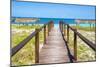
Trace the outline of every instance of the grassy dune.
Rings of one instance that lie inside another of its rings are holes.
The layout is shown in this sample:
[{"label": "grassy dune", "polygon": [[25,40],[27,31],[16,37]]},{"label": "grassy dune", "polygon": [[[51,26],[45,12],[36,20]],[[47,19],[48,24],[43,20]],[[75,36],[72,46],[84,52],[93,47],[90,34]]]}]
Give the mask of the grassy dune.
[{"label": "grassy dune", "polygon": [[[33,36],[33,40],[32,38],[22,49],[11,58],[12,62],[12,65],[23,65],[34,64],[35,62],[35,40]],[[28,25],[30,26],[26,25],[17,25],[13,24],[15,25],[12,24],[11,28],[12,26],[12,48],[14,47],[19,43],[33,32],[34,32],[35,28],[39,28],[42,26],[40,25]],[[77,49],[78,51],[77,53],[78,57],[78,61],[88,61],[95,60],[95,52],[89,47],[79,38],[78,37],[77,45],[78,45]],[[95,43],[95,28],[93,31],[91,27],[91,31],[90,32],[90,28],[86,27],[87,28],[83,27],[85,28],[81,27],[78,27],[78,31],[83,35],[90,40]],[[73,33],[70,29],[69,42],[69,47],[71,51],[72,55],[73,53]],[[43,29],[39,34],[40,41],[38,42],[40,42],[40,46],[43,44],[44,40],[43,33]]]},{"label": "grassy dune", "polygon": [[[35,62],[35,43],[34,45],[35,41],[34,36],[22,49],[11,58],[12,60],[12,65],[23,65],[34,64]],[[18,44],[33,32],[34,32],[35,28],[39,28],[42,26],[38,25],[34,26],[20,25],[22,26],[16,25],[12,25],[12,48],[16,46]],[[39,33],[40,37],[39,35],[40,41],[40,46],[42,44],[44,39],[43,36],[43,31],[42,31]]]},{"label": "grassy dune", "polygon": [[76,26],[72,26],[70,27],[77,28],[79,30],[90,31],[95,31],[96,28],[94,27],[88,27]]},{"label": "grassy dune", "polygon": [[[78,61],[92,61],[96,59],[95,56],[95,52],[85,43],[78,37],[77,38],[77,51]],[[85,37],[94,43],[95,43],[95,30],[93,30],[91,29],[91,32],[89,29],[91,28],[85,27],[87,28],[83,27],[85,28],[82,27],[79,27],[78,29],[78,33],[79,32]],[[73,39],[74,35],[73,31],[69,30],[71,31],[68,33],[70,33],[69,38],[69,47],[71,51],[72,55],[74,52],[74,48],[73,50],[74,44],[73,45],[74,39],[74,37]],[[75,28],[75,27],[74,26],[74,28]]]}]

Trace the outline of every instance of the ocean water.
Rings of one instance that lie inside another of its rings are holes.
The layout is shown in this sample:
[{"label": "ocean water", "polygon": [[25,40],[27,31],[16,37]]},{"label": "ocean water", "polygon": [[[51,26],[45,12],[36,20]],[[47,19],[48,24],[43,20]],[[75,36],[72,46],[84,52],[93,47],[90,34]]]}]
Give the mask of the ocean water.
[{"label": "ocean water", "polygon": [[[75,24],[74,19],[66,19],[54,18],[40,18],[40,20],[36,22],[27,22],[29,23],[24,22],[23,23],[27,24],[31,23],[32,24],[44,24],[50,22],[48,21],[53,21],[55,23],[53,24],[58,24],[60,22],[58,21],[63,21],[69,24],[74,24],[74,22]],[[11,22],[12,23],[16,23],[17,24],[18,23],[19,24],[23,22]]]},{"label": "ocean water", "polygon": [[[90,27],[90,24],[79,24],[79,26],[84,27]],[[56,28],[59,28],[59,24],[54,24],[55,29]],[[76,26],[76,24],[70,24],[70,26]],[[91,26],[92,28],[94,26],[95,28],[95,24],[93,25],[92,23]]]},{"label": "ocean water", "polygon": [[[40,20],[36,22],[27,22],[29,23],[24,22],[24,24],[42,24],[48,23],[49,21],[53,21],[54,23],[54,27],[57,28],[59,27],[59,21],[62,21],[66,23],[72,25],[70,26],[75,26],[76,24],[75,19],[67,19],[55,18],[40,18]],[[85,24],[87,23],[83,24],[79,24],[80,26],[85,27],[89,27],[90,25],[90,24]],[[22,22],[12,22],[10,23],[19,24],[23,24]],[[91,23],[91,27],[94,25],[95,27],[95,24],[92,24]]]}]

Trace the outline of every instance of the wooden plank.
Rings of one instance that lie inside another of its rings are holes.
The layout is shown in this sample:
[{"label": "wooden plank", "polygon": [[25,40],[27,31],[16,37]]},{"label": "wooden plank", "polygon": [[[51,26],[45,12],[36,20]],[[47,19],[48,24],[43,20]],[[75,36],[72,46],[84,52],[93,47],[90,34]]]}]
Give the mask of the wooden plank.
[{"label": "wooden plank", "polygon": [[67,56],[67,51],[65,43],[62,37],[61,33],[59,29],[51,29],[51,32],[48,34],[50,34],[45,45],[43,46],[40,52],[39,59],[39,64],[43,64],[54,63],[63,63],[70,62],[69,59],[68,54]]}]

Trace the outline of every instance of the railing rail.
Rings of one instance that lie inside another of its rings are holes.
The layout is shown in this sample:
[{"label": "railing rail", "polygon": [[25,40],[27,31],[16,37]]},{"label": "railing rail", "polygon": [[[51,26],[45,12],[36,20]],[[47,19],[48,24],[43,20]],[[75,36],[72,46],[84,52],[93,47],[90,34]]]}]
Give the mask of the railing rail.
[{"label": "railing rail", "polygon": [[[35,63],[39,63],[39,33],[43,28],[44,30],[44,44],[46,44],[46,33],[47,29],[46,29],[48,26],[48,36],[51,29],[53,26],[53,22],[52,21],[46,24],[43,24],[45,25],[38,29],[34,29],[36,30],[32,33],[22,41],[16,46],[15,47],[11,49],[11,56],[14,56],[19,50],[20,52],[20,48],[21,50],[34,36],[35,38]],[[69,29],[71,29],[74,33],[74,60],[77,60],[77,36],[83,41],[91,48],[95,51],[96,51],[96,45],[86,38],[81,34],[77,31],[77,29],[72,28],[72,27],[65,23],[61,21],[60,24],[60,29],[63,35],[64,34],[66,37],[66,30],[65,32],[66,28],[66,24],[67,26],[67,43],[69,43]]]},{"label": "railing rail", "polygon": [[[96,51],[96,44],[95,44],[89,40],[80,33],[76,30],[78,29],[75,29],[70,26],[68,25],[70,24],[67,24],[62,21],[60,21],[60,27],[62,32],[65,33],[66,33],[66,31],[63,31],[63,28],[65,29],[66,24],[67,25],[67,43],[69,43],[69,29],[71,29],[74,33],[74,59],[77,60],[77,36],[83,41],[91,48],[95,51]],[[63,26],[64,26],[65,27],[63,27]]]},{"label": "railing rail", "polygon": [[[69,27],[72,31],[73,30],[74,33],[80,37],[80,39],[81,39],[91,48],[95,51],[96,51],[96,44],[95,44],[89,40],[80,33],[75,30],[77,29],[73,29],[70,25]],[[67,25],[68,25],[68,24],[67,23]]]},{"label": "railing rail", "polygon": [[53,23],[51,20],[49,23],[45,24],[40,28],[38,29],[34,29],[36,30],[32,33],[22,41],[16,46],[11,49],[11,56],[14,56],[19,50],[20,52],[20,48],[21,49],[32,39],[35,35],[35,63],[39,63],[39,33],[43,28],[44,30],[44,43],[46,43],[46,38],[45,40],[46,36],[46,28],[47,24],[49,29],[48,32],[49,33]]}]

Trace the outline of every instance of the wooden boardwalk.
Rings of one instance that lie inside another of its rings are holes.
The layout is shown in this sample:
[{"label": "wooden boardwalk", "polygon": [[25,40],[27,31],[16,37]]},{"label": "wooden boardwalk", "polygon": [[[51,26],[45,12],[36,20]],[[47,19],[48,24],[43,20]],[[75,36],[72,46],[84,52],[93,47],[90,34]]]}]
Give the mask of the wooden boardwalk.
[{"label": "wooden boardwalk", "polygon": [[53,27],[49,33],[49,35],[46,41],[46,43],[42,48],[39,54],[39,64],[44,64],[57,63],[63,63],[70,62],[68,55],[67,49],[64,41],[62,35],[60,31],[60,29],[55,29]]},{"label": "wooden boardwalk", "polygon": [[[45,25],[43,26],[39,29],[37,29],[28,36],[16,46],[11,49],[11,57],[12,57],[26,45],[34,36],[35,38],[35,64],[45,64],[60,63],[65,63],[72,62],[70,63],[77,62],[77,48],[78,50],[77,45],[77,36],[91,48],[95,51],[96,51],[96,44],[91,42],[91,41],[86,38],[81,34],[78,32],[77,33],[77,29],[75,29],[70,26],[68,26],[70,25],[62,22],[59,23],[59,28],[57,29],[52,28],[54,27],[54,25],[52,21],[47,24],[43,24]],[[73,47],[74,45],[73,50],[74,48],[73,52],[72,49],[71,51],[67,44],[69,44],[69,30],[73,31],[74,34],[73,39],[74,37],[73,43]],[[45,43],[41,49],[38,48],[40,48],[39,45],[39,38],[40,40],[39,35],[40,31],[41,31],[44,30],[44,35],[43,33],[44,37],[44,41],[46,44]],[[67,36],[67,40],[66,41],[64,35]],[[46,31],[48,35],[49,33],[49,36],[46,36]],[[60,30],[63,32],[65,33],[63,34],[61,33]],[[67,29],[65,28],[67,25]],[[67,34],[66,32],[65,30],[67,30]]]},{"label": "wooden boardwalk", "polygon": [[[95,51],[96,51],[96,44],[91,42],[91,41],[86,38],[81,34],[78,32],[77,33],[77,29],[72,28],[72,27],[65,23],[60,21],[59,26],[59,28],[57,29],[53,28],[54,26],[53,22],[52,21],[47,24],[43,24],[45,25],[38,29],[34,29],[36,30],[33,32],[16,46],[11,49],[11,57],[12,57],[26,45],[34,36],[35,38],[35,64],[45,64],[60,63],[65,63],[72,62],[70,63],[77,62],[77,48],[78,50],[77,45],[77,36],[91,48]],[[74,45],[73,50],[74,48],[73,52],[72,49],[71,51],[67,44],[69,44],[69,30],[73,31],[74,34],[73,39],[74,37],[73,43],[73,47]],[[47,44],[44,44],[42,48],[39,50],[39,39],[40,41],[39,35],[40,31],[41,31],[44,30],[44,35],[43,33],[44,37],[44,42]],[[64,35],[67,36],[67,40],[65,40]],[[46,31],[48,35],[49,33],[49,36],[46,36]],[[63,34],[61,33],[60,30],[63,32],[65,33]],[[67,30],[67,34],[66,32],[65,30]],[[66,27],[67,25],[67,29]]]}]

